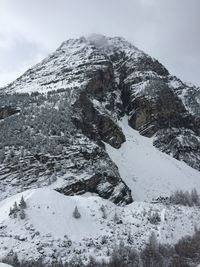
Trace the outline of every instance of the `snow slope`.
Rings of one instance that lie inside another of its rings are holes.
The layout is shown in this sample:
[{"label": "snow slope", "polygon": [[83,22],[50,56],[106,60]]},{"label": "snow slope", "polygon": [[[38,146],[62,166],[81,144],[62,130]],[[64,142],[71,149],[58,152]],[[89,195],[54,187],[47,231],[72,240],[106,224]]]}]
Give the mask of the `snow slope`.
[{"label": "snow slope", "polygon": [[[51,189],[44,188],[30,190],[23,192],[23,196],[27,204],[27,208],[25,210],[26,218],[22,220],[19,216],[15,219],[8,216],[10,207],[12,207],[15,201],[19,203],[22,193],[16,195],[0,202],[0,253],[1,257],[5,257],[11,249],[18,254],[19,258],[28,260],[37,259],[44,256],[46,261],[50,261],[55,257],[67,261],[76,255],[80,255],[85,261],[90,254],[99,259],[108,257],[108,250],[111,249],[122,240],[128,245],[133,246],[138,249],[142,248],[146,243],[151,232],[155,231],[157,237],[160,242],[169,243],[174,243],[184,235],[192,234],[195,226],[200,223],[200,212],[198,207],[165,206],[164,204],[154,204],[142,202],[135,202],[124,207],[120,207],[115,205],[111,202],[94,195],[72,196],[65,196]],[[156,212],[159,214],[161,220],[157,225],[150,223],[150,218]],[[72,216],[75,207],[76,205],[81,215],[80,219],[76,219]]]},{"label": "snow slope", "polygon": [[149,138],[141,136],[137,131],[128,126],[127,118],[125,117],[119,124],[123,131],[126,137],[126,142],[122,144],[121,149],[116,149],[107,144],[106,144],[106,150],[110,157],[115,163],[118,166],[120,174],[122,178],[132,191],[133,199],[141,201],[159,197],[160,196],[168,196],[173,192],[180,189],[185,190],[189,190],[196,188],[200,192],[200,172],[190,167],[183,162],[181,162],[173,158],[168,155],[157,150],[152,143],[153,140]]},{"label": "snow slope", "polygon": [[12,266],[4,263],[0,263],[0,267],[12,267]]}]

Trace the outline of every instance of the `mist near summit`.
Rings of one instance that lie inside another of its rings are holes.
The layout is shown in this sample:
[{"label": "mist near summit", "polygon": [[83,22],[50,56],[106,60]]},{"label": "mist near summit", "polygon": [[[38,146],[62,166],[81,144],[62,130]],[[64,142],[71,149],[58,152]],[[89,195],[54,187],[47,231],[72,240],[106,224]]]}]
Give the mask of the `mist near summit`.
[{"label": "mist near summit", "polygon": [[167,1],[163,0],[104,0],[100,1],[96,0],[59,0],[55,2],[54,0],[45,0],[41,1],[37,0],[21,0],[17,1],[11,0],[1,0],[0,5],[0,87],[12,81],[33,65],[37,63],[53,51],[65,40],[82,36],[87,36],[93,33],[99,33],[108,36],[122,36],[139,48],[157,59],[168,68],[171,73],[179,77],[184,81],[200,85],[200,77],[199,73],[200,65],[200,30],[199,28],[200,18],[198,13],[200,9],[200,4],[199,0],[171,0]]}]

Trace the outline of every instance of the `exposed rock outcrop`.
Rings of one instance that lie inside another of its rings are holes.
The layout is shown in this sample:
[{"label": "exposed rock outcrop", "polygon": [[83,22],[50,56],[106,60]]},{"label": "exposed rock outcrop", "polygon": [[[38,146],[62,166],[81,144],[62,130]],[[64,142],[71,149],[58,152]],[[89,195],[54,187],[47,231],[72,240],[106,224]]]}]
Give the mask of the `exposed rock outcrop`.
[{"label": "exposed rock outcrop", "polygon": [[12,106],[3,106],[5,107],[0,107],[0,120],[4,119],[15,114],[20,112],[21,111],[15,108],[10,107]]},{"label": "exposed rock outcrop", "polygon": [[132,202],[133,201],[132,199],[131,192],[123,182],[119,184],[119,178],[117,177],[112,176],[108,176],[106,172],[102,173],[98,173],[92,176],[87,179],[80,180],[73,183],[65,187],[58,188],[56,189],[57,191],[66,195],[70,195],[83,194],[87,192],[95,193],[102,197],[106,199],[109,199],[116,204],[128,204]]}]

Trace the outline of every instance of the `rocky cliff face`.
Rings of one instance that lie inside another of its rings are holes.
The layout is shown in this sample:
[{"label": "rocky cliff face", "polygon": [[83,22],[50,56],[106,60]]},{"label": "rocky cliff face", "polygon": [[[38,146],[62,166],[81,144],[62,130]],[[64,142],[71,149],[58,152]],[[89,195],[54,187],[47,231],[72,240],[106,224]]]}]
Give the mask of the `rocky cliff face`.
[{"label": "rocky cliff face", "polygon": [[8,106],[4,106],[6,107],[1,107],[0,110],[0,120],[4,119],[15,114],[20,112],[20,110],[18,110],[15,108]]},{"label": "rocky cliff face", "polygon": [[189,87],[176,78],[170,75],[164,66],[157,61],[136,48],[122,38],[109,38],[101,36],[87,38],[71,39],[65,42],[52,54],[5,88],[1,88],[0,107],[8,106],[20,108],[20,113],[10,117],[5,118],[1,121],[0,144],[0,153],[1,165],[0,169],[1,189],[9,194],[23,189],[54,184],[55,189],[65,194],[78,194],[86,192],[94,192],[119,204],[126,204],[132,202],[131,191],[121,179],[117,168],[104,150],[104,143],[107,143],[117,149],[125,142],[125,137],[117,121],[126,114],[129,118],[129,123],[132,128],[136,129],[143,135],[154,138],[154,145],[165,152],[197,169],[200,165],[200,143],[199,138],[200,132],[199,117],[200,89],[195,87]]}]

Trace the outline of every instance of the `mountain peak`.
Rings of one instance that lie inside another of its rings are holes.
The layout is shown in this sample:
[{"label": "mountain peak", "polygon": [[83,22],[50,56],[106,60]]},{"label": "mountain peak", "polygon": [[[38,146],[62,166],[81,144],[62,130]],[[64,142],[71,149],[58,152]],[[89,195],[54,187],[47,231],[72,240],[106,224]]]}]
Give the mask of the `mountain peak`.
[{"label": "mountain peak", "polygon": [[130,49],[134,50],[139,51],[139,49],[125,39],[125,38],[117,36],[113,37],[109,37],[102,34],[98,34],[94,33],[86,37],[83,36],[79,38],[69,39],[63,42],[61,45],[58,49],[65,49],[70,47],[83,46],[90,47],[91,45],[94,49],[94,47],[97,49],[104,50],[105,53],[107,51],[105,50],[110,50],[118,48],[119,49]]},{"label": "mountain peak", "polygon": [[[95,34],[91,36],[67,40],[54,52],[1,91],[0,100],[0,200],[4,199],[0,204],[0,231],[1,239],[0,254],[6,256],[10,250],[16,250],[21,258],[27,258],[27,250],[34,259],[45,255],[48,261],[59,257],[67,261],[74,255],[82,255],[85,259],[91,254],[96,257],[108,255],[108,250],[121,236],[124,242],[139,249],[145,246],[150,231],[156,231],[161,241],[173,242],[184,233],[191,233],[195,222],[199,223],[200,214],[195,212],[199,207],[187,207],[177,214],[177,208],[171,205],[170,195],[178,190],[192,190],[194,186],[200,194],[200,129],[199,88],[189,87],[175,77],[171,76],[164,66],[138,49],[121,37],[110,37]],[[188,192],[181,197],[186,205],[196,204]],[[27,205],[25,211],[21,209],[22,194]],[[73,214],[77,208],[79,213],[79,218]],[[133,234],[129,243],[128,231]],[[186,219],[186,228],[182,223]],[[177,235],[171,234],[176,230]]]}]

